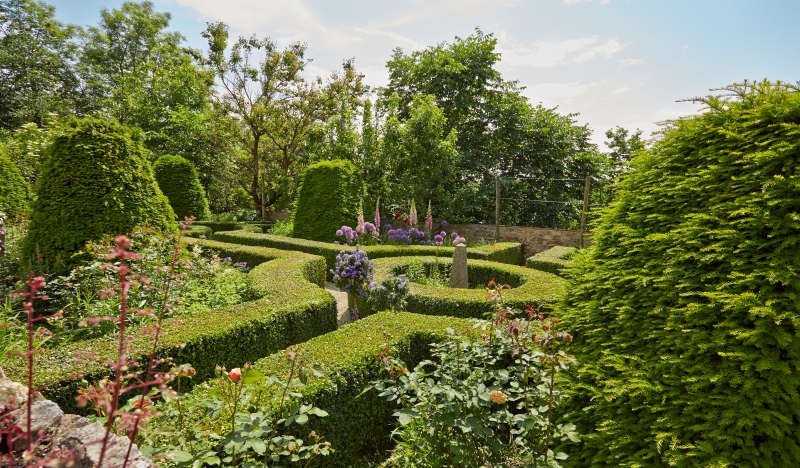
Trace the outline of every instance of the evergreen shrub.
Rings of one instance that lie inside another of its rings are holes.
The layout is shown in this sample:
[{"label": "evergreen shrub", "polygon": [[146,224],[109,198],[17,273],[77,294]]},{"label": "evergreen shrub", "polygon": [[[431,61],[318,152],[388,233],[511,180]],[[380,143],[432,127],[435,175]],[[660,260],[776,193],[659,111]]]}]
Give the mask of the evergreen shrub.
[{"label": "evergreen shrub", "polygon": [[192,216],[199,220],[205,220],[210,219],[211,215],[207,198],[195,167],[191,162],[179,155],[161,155],[153,165],[154,173],[160,189],[169,200],[171,206],[179,220]]},{"label": "evergreen shrub", "polygon": [[54,266],[61,262],[68,266],[76,261],[70,257],[82,249],[87,241],[128,233],[138,226],[149,226],[163,232],[177,232],[174,213],[167,199],[158,187],[139,132],[134,132],[113,120],[88,117],[70,122],[54,140],[41,167],[36,186],[36,199],[32,205],[32,214],[27,237],[23,247],[23,257],[27,262],[39,256],[45,265]]},{"label": "evergreen shrub", "polygon": [[351,162],[344,160],[320,161],[308,167],[303,173],[297,196],[297,206],[295,214],[293,237],[311,240],[331,242],[335,239],[335,232],[344,225],[356,225],[359,206],[365,194],[365,186],[358,170]]},{"label": "evergreen shrub", "polygon": [[800,225],[800,93],[797,87],[763,82],[730,86],[731,95],[702,98],[708,109],[699,115],[673,122],[652,149],[635,158],[632,171],[622,179],[612,204],[606,209],[594,234],[595,246],[578,255],[564,317],[576,340],[572,347],[579,364],[570,418],[582,433],[583,442],[567,450],[571,455],[567,463],[574,467],[800,467]]},{"label": "evergreen shrub", "polygon": [[572,258],[578,250],[574,247],[560,246],[555,246],[540,253],[538,253],[528,258],[525,263],[527,267],[555,274],[564,277],[572,266]]},{"label": "evergreen shrub", "polygon": [[4,154],[0,153],[0,211],[6,219],[13,219],[25,215],[29,212],[30,189],[28,184],[24,179],[16,165]]}]

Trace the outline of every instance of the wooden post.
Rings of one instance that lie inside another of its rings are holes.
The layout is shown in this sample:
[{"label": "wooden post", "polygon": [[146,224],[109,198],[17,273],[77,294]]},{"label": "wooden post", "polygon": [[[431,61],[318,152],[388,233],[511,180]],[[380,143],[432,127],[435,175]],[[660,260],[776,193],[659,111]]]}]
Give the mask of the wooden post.
[{"label": "wooden post", "polygon": [[265,221],[265,201],[264,180],[264,175],[262,171],[261,178],[261,216],[262,222]]},{"label": "wooden post", "polygon": [[495,219],[495,242],[499,242],[500,232],[500,180],[499,175],[495,175],[496,196]]},{"label": "wooden post", "polygon": [[583,204],[581,220],[580,233],[580,249],[584,248],[584,237],[586,226],[586,218],[588,210],[589,196],[590,189],[591,183],[591,177],[587,175],[585,182]]}]

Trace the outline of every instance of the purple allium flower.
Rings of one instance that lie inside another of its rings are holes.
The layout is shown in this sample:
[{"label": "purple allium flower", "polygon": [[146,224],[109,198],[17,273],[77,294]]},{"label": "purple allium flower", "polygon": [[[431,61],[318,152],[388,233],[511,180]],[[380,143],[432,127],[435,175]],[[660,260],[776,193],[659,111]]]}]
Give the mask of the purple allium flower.
[{"label": "purple allium flower", "polygon": [[388,230],[387,231],[391,230],[392,226],[392,225],[388,223],[383,226],[384,230]]},{"label": "purple allium flower", "polygon": [[343,231],[340,229],[336,231],[335,235],[340,237],[344,235]]},{"label": "purple allium flower", "polygon": [[337,239],[336,241],[335,239],[334,244],[339,245],[340,245],[339,241]]},{"label": "purple allium flower", "polygon": [[426,241],[424,240],[420,240],[419,243],[419,245],[426,245]]},{"label": "purple allium flower", "polygon": [[222,259],[222,262],[230,262],[232,260],[231,257],[226,257]]},{"label": "purple allium flower", "polygon": [[466,239],[462,237],[456,237],[454,241],[454,244],[461,244],[466,242]]},{"label": "purple allium flower", "polygon": [[439,234],[434,237],[434,241],[438,244],[436,245],[441,245],[441,244],[443,241],[443,236],[440,234]]},{"label": "purple allium flower", "polygon": [[453,231],[455,232],[452,232],[450,236],[451,236],[452,239],[456,239],[458,236],[457,232]]},{"label": "purple allium flower", "polygon": [[412,240],[410,238],[406,238],[406,243],[410,245],[411,243],[412,245]]},{"label": "purple allium flower", "polygon": [[442,220],[441,222],[441,226],[444,228],[448,226],[448,222],[446,220]]},{"label": "purple allium flower", "polygon": [[447,235],[445,231],[441,231],[439,234],[442,238],[446,237]]}]

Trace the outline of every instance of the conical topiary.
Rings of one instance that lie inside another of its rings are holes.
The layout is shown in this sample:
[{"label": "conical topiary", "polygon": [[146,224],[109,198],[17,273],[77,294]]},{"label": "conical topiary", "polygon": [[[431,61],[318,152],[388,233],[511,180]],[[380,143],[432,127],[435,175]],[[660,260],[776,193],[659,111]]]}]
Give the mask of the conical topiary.
[{"label": "conical topiary", "polygon": [[128,233],[138,226],[149,226],[164,232],[176,232],[175,216],[167,199],[159,189],[139,134],[113,120],[88,117],[70,123],[51,145],[40,171],[28,234],[23,246],[24,257],[29,261],[37,260],[50,267],[69,266],[75,261],[71,256],[83,248],[87,241]]},{"label": "conical topiary", "polygon": [[207,199],[196,169],[192,163],[181,156],[175,155],[162,155],[155,161],[153,168],[156,179],[161,190],[169,200],[171,206],[179,220],[192,216],[198,220],[208,220],[211,216]]}]

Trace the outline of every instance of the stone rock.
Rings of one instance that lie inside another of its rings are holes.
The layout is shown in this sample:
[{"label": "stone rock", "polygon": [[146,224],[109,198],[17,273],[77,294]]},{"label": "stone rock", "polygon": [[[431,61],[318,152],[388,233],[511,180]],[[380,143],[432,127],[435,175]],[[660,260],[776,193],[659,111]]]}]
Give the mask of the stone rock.
[{"label": "stone rock", "polygon": [[[0,407],[3,407],[11,405],[15,408],[20,408],[27,403],[28,394],[28,390],[26,386],[8,379],[0,368]],[[40,394],[37,393],[33,395],[33,402],[45,400]]]},{"label": "stone rock", "polygon": [[[63,416],[63,412],[56,403],[48,400],[42,400],[31,403],[31,424],[30,431],[37,437],[40,432],[47,433],[58,427]],[[24,407],[11,413],[12,416],[16,417],[16,425],[20,427],[25,428],[27,424],[27,408]],[[27,442],[23,439],[17,439],[14,444],[15,451],[21,451],[25,449]]]},{"label": "stone rock", "polygon": [[449,284],[449,288],[468,288],[467,250],[466,245],[464,244],[457,244],[455,249]]}]

